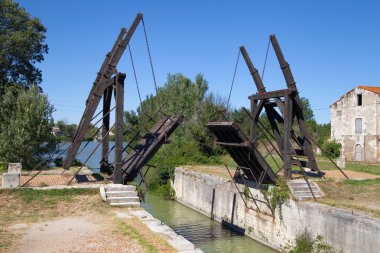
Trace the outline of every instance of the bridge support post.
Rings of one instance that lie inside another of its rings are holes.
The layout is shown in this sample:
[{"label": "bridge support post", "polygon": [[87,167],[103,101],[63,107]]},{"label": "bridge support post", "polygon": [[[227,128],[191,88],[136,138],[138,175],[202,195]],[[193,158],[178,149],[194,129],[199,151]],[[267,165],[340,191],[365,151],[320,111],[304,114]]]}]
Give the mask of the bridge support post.
[{"label": "bridge support post", "polygon": [[108,159],[109,147],[109,136],[110,120],[110,116],[109,114],[112,97],[113,87],[111,84],[105,91],[103,97],[103,117],[102,138],[102,158],[100,167],[100,171],[103,173],[109,173],[110,171]]},{"label": "bridge support post", "polygon": [[116,124],[115,125],[115,159],[114,163],[113,184],[122,184],[122,168],[123,162],[122,164],[123,142],[123,125],[124,103],[124,82],[126,75],[122,73],[118,73],[115,79],[116,99],[116,111],[115,120]]}]

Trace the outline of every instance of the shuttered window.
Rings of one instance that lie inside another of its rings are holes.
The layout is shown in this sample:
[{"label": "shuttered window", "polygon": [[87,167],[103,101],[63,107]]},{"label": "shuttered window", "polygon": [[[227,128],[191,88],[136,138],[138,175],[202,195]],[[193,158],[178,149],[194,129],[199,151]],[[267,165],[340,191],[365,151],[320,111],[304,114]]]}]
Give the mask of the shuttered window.
[{"label": "shuttered window", "polygon": [[362,118],[356,118],[355,121],[355,133],[362,133]]}]

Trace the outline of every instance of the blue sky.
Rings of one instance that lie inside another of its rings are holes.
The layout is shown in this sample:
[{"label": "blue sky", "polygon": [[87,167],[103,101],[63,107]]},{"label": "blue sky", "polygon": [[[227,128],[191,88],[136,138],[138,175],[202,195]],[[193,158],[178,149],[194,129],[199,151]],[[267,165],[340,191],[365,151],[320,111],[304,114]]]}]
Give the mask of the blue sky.
[{"label": "blue sky", "polygon": [[[68,0],[62,1],[40,0],[19,0],[18,2],[33,16],[38,17],[47,28],[46,42],[49,46],[49,52],[43,63],[39,65],[43,72],[43,89],[56,109],[54,116],[55,120],[64,119],[71,123],[79,123],[87,96],[105,55],[111,48],[121,28],[129,26],[138,12],[142,12],[147,29],[156,76],[160,87],[164,84],[168,74],[180,72],[193,79],[197,73],[203,73],[209,84],[209,91],[227,98],[229,90],[239,46],[244,44],[257,68],[262,71],[269,34],[275,33],[285,56],[291,67],[301,96],[308,97],[318,122],[323,123],[329,122],[330,114],[328,106],[350,89],[359,85],[380,86],[380,14],[380,1],[227,1],[223,0],[215,1],[196,0],[188,1],[160,0],[135,1],[109,0]],[[131,43],[138,76],[143,96],[155,92],[149,65],[149,61],[144,40],[142,26],[140,26],[133,37]],[[233,107],[249,106],[248,95],[257,91],[242,58],[239,64],[231,101]],[[127,73],[125,100],[126,110],[136,109],[139,103],[129,58],[127,51],[118,66],[118,71]],[[264,81],[267,90],[281,89],[286,86],[273,51],[270,48]]]}]

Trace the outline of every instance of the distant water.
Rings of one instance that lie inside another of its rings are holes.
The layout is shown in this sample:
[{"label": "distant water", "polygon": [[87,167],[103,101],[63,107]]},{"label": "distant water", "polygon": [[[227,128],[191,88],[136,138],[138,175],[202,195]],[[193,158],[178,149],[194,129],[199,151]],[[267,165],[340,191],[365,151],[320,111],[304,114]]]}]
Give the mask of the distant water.
[{"label": "distant water", "polygon": [[[90,168],[93,172],[98,173],[99,173],[100,169],[100,162],[102,158],[102,146],[101,142],[89,142],[87,146],[83,149],[83,147],[88,143],[86,142],[82,142],[80,147],[78,151],[78,154],[76,158],[77,159],[83,163],[85,162],[86,166]],[[61,143],[58,151],[57,152],[58,154],[65,150],[70,144],[71,146],[71,142],[67,142],[65,143]],[[114,160],[114,149],[109,155],[109,162],[113,162]],[[113,146],[114,146],[115,142],[110,140],[109,145],[110,150]],[[63,153],[63,157],[65,157],[67,153],[67,151]],[[124,148],[127,145],[127,141],[123,144]],[[126,155],[125,151],[123,157],[123,159]],[[93,155],[90,154],[94,151]],[[88,159],[88,158],[90,155],[92,156]],[[87,162],[86,163],[87,158],[88,160]],[[94,150],[96,148],[95,152]]]}]

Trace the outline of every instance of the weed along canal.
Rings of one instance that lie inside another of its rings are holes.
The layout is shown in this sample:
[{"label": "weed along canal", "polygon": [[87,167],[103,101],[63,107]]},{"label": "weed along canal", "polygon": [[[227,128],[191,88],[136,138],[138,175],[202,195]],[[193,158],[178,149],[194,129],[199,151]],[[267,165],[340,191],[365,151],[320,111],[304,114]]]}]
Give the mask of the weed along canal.
[{"label": "weed along canal", "polygon": [[147,194],[145,197],[144,209],[153,215],[153,216],[172,228],[177,234],[181,235],[196,245],[206,253],[213,253],[220,252],[227,253],[231,252],[238,253],[252,252],[263,253],[276,252],[276,251],[246,236],[238,234],[228,228],[224,227],[221,223],[214,221],[207,217],[175,201],[163,199],[163,198],[154,194]]}]

